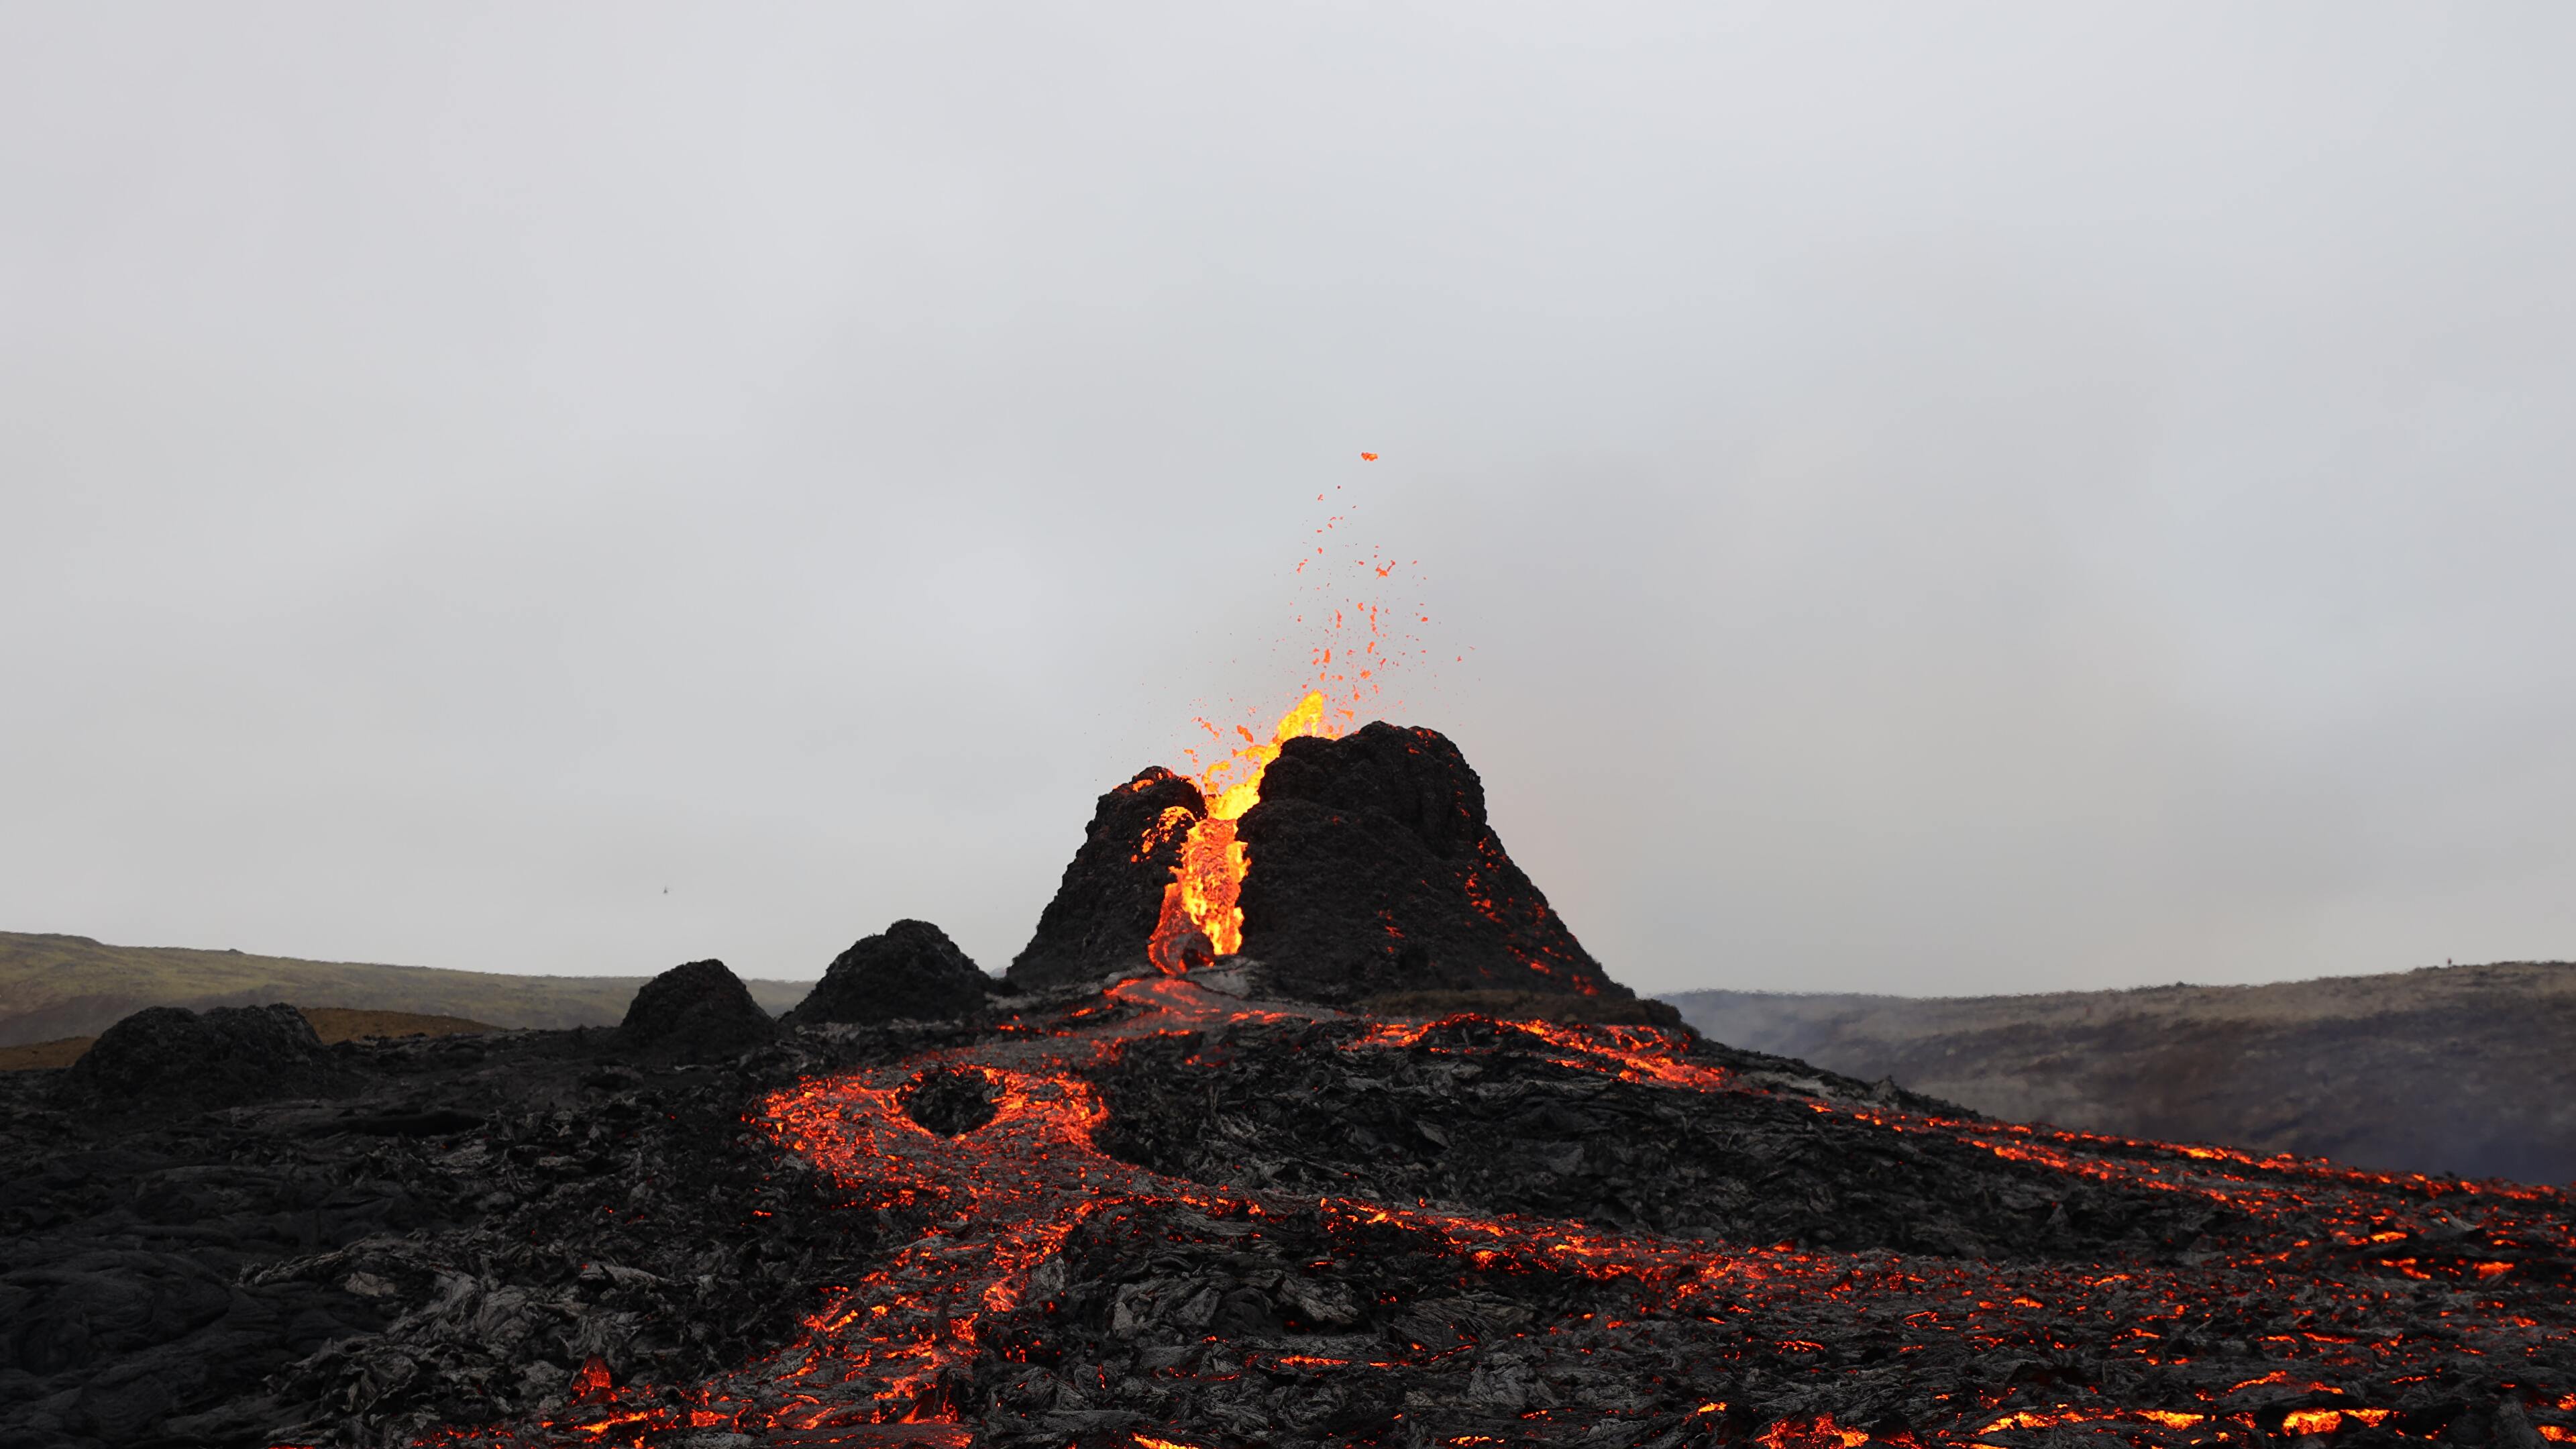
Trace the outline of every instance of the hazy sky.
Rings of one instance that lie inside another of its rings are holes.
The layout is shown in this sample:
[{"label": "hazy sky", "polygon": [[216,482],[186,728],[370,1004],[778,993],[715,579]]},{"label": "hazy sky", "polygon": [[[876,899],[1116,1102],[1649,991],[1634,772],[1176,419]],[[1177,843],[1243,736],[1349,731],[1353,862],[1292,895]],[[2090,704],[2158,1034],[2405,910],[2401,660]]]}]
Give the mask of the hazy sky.
[{"label": "hazy sky", "polygon": [[2563,5],[1512,5],[0,6],[0,928],[490,970],[638,973],[717,954],[747,974],[811,976],[854,937],[920,915],[996,970],[1023,944],[1101,791],[1192,741],[1191,717],[1275,716],[1304,682],[1311,531],[1411,562],[1384,586],[1422,617],[1386,712],[1449,732],[1483,774],[1502,838],[1614,975],[1633,984],[1943,992],[2261,979],[2576,952],[2576,9]]}]

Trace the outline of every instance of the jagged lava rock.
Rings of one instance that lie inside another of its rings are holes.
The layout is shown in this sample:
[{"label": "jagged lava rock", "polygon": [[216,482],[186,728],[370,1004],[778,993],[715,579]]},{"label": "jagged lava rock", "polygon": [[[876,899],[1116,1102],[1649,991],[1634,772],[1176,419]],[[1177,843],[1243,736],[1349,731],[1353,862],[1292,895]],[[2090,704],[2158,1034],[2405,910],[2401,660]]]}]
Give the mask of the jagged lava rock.
[{"label": "jagged lava rock", "polygon": [[626,1050],[661,1057],[700,1059],[733,1055],[773,1040],[777,1024],[759,1007],[741,981],[720,960],[710,959],[679,965],[656,976],[640,988],[619,1028],[619,1045]]},{"label": "jagged lava rock", "polygon": [[1191,781],[1158,766],[1149,768],[1099,798],[1083,842],[1065,871],[1058,890],[1043,912],[1032,940],[1014,959],[1006,974],[1014,984],[1038,987],[1093,980],[1115,970],[1140,964],[1159,918],[1164,890],[1180,860],[1190,824],[1204,814],[1207,804]]},{"label": "jagged lava rock", "polygon": [[976,1068],[948,1068],[932,1067],[918,1075],[897,1094],[907,1116],[929,1130],[951,1138],[985,1125],[997,1117],[999,1084],[986,1072]]},{"label": "jagged lava rock", "polygon": [[880,934],[863,937],[835,959],[807,997],[781,1019],[786,1026],[844,1023],[872,1024],[898,1020],[949,1020],[969,1015],[984,1007],[990,980],[934,923],[907,919],[896,921]]},{"label": "jagged lava rock", "polygon": [[200,1109],[227,1107],[281,1098],[330,1094],[345,1083],[305,1016],[288,1004],[262,1006],[216,1008],[201,1014],[179,1007],[147,1007],[116,1022],[66,1071],[59,1090],[64,1103],[114,1109],[164,1105]]},{"label": "jagged lava rock", "polygon": [[1632,991],[1610,980],[1508,854],[1487,819],[1481,781],[1454,744],[1435,730],[1374,722],[1346,737],[1289,739],[1263,776],[1260,801],[1239,823],[1250,866],[1242,889],[1243,955],[1264,964],[1272,989],[1299,998],[1340,1004],[1391,991],[1512,990],[1630,999]]}]

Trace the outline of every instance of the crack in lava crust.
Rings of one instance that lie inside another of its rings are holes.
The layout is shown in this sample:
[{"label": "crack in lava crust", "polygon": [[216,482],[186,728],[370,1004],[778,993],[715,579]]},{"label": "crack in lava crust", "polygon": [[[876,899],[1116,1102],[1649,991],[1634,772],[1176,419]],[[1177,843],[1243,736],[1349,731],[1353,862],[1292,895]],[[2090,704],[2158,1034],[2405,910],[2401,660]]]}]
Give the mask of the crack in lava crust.
[{"label": "crack in lava crust", "polygon": [[[980,1324],[1021,1307],[1035,1271],[1090,1217],[1113,1205],[1148,1204],[1240,1219],[1306,1212],[1341,1240],[1396,1233],[1477,1273],[1551,1273],[1615,1285],[1636,1314],[1689,1319],[1716,1365],[1816,1361],[1845,1330],[1891,1336],[1893,1357],[1947,1338],[1985,1352],[2039,1355],[2107,1341],[2149,1371],[2190,1360],[2162,1349],[2165,1331],[2220,1304],[2270,1304],[2269,1321],[2306,1325],[2267,1344],[2269,1370],[2223,1391],[2177,1386],[2155,1403],[2061,1382],[2045,1405],[1980,1390],[1946,1406],[1950,1422],[1874,1434],[1819,1414],[1722,1427],[1726,1404],[1711,1400],[1675,1430],[1781,1449],[1855,1449],[1868,1442],[2010,1446],[2078,1430],[2126,1443],[2210,1443],[2356,1431],[2402,1437],[2406,1424],[2351,1385],[2397,1383],[2429,1348],[2534,1366],[2529,1389],[2558,1393],[2542,1351],[2576,1331],[2563,1274],[2572,1241],[2561,1191],[2348,1171],[2323,1164],[1814,1101],[1808,1105],[1898,1134],[1923,1134],[2079,1177],[2202,1197],[2249,1216],[2258,1230],[2204,1265],[2009,1262],[1728,1246],[1359,1200],[1216,1188],[1178,1180],[1108,1156],[1093,1141],[1108,1112],[1082,1071],[1138,1037],[1253,1021],[1295,1022],[1323,1012],[1258,1010],[1182,977],[1151,977],[1114,988],[1115,1020],[1047,1036],[1015,1035],[799,1085],[768,1097],[759,1123],[866,1203],[927,1226],[875,1271],[845,1287],[788,1348],[698,1387],[611,1386],[601,1369],[558,1418],[528,1427],[448,1431],[432,1443],[672,1445],[714,1430],[774,1443],[966,1443]],[[1687,1054],[1687,1038],[1650,1029],[1518,1023],[1503,1028],[1554,1064],[1689,1093],[1763,1091]],[[923,1127],[903,1107],[906,1084],[938,1069],[984,1072],[997,1110],[989,1122],[950,1138]],[[2420,1332],[2390,1333],[2410,1284],[2489,1292],[2528,1266],[2559,1275],[2512,1306],[2495,1298],[2412,1312]],[[1346,1052],[1445,1052],[1440,1025],[1378,1024],[1354,1036]],[[1398,1367],[1271,1351],[1261,1368],[1306,1374]],[[2576,1443],[2539,1398],[2538,1439]]]}]

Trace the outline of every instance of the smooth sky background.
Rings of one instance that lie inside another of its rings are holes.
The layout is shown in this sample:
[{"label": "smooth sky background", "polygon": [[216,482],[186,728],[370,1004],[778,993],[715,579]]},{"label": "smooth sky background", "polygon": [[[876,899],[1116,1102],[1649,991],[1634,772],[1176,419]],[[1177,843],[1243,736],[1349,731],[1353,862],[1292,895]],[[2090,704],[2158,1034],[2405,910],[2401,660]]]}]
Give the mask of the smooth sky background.
[{"label": "smooth sky background", "polygon": [[1510,5],[0,7],[0,929],[508,971],[639,973],[714,954],[748,975],[812,976],[856,936],[920,915],[996,970],[1022,945],[1102,790],[1192,741],[1191,717],[1275,716],[1304,683],[1310,541],[1419,561],[1385,586],[1417,619],[1387,712],[1452,734],[1483,775],[1502,838],[1616,977],[1633,984],[1948,993],[2268,979],[2576,953],[2576,9],[2563,5]]}]

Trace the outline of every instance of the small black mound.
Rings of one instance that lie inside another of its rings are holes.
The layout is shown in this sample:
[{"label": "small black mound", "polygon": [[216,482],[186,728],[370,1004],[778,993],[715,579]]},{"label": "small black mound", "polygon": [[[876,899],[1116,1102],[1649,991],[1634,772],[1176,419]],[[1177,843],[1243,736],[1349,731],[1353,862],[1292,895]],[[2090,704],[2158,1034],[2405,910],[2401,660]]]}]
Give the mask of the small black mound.
[{"label": "small black mound", "polygon": [[347,1085],[305,1017],[291,1005],[215,1008],[202,1014],[175,1007],[147,1007],[115,1023],[67,1071],[59,1092],[66,1103],[112,1109],[158,1106],[207,1110],[286,1097],[329,1095]]},{"label": "small black mound", "polygon": [[984,973],[934,924],[910,919],[896,921],[883,933],[862,938],[836,958],[811,993],[781,1020],[791,1026],[837,1023],[873,1024],[899,1020],[951,1020],[982,1009],[990,984]]},{"label": "small black mound", "polygon": [[1487,819],[1481,781],[1454,744],[1435,730],[1375,722],[1341,739],[1292,738],[1263,774],[1260,802],[1244,815],[1238,831],[1250,861],[1242,892],[1243,954],[1268,968],[1270,987],[1285,995],[1339,1004],[1389,992],[1505,990],[1628,1000],[1634,993],[1609,979],[1506,851]]},{"label": "small black mound", "polygon": [[1058,890],[1042,914],[1033,938],[1012,962],[1007,973],[1013,983],[1038,987],[1095,980],[1117,969],[1144,964],[1146,946],[1159,920],[1164,891],[1180,861],[1189,828],[1205,813],[1206,803],[1191,781],[1153,766],[1098,799],[1083,842],[1065,871]]},{"label": "small black mound", "polygon": [[637,992],[619,1029],[619,1045],[628,1051],[679,1059],[707,1059],[734,1055],[773,1040],[777,1027],[740,981],[720,960],[710,959],[680,965],[655,976]]},{"label": "small black mound", "polygon": [[993,1120],[999,1111],[994,1100],[999,1084],[983,1070],[971,1069],[927,1069],[904,1087],[898,1095],[906,1114],[926,1129],[951,1138],[979,1128]]}]

